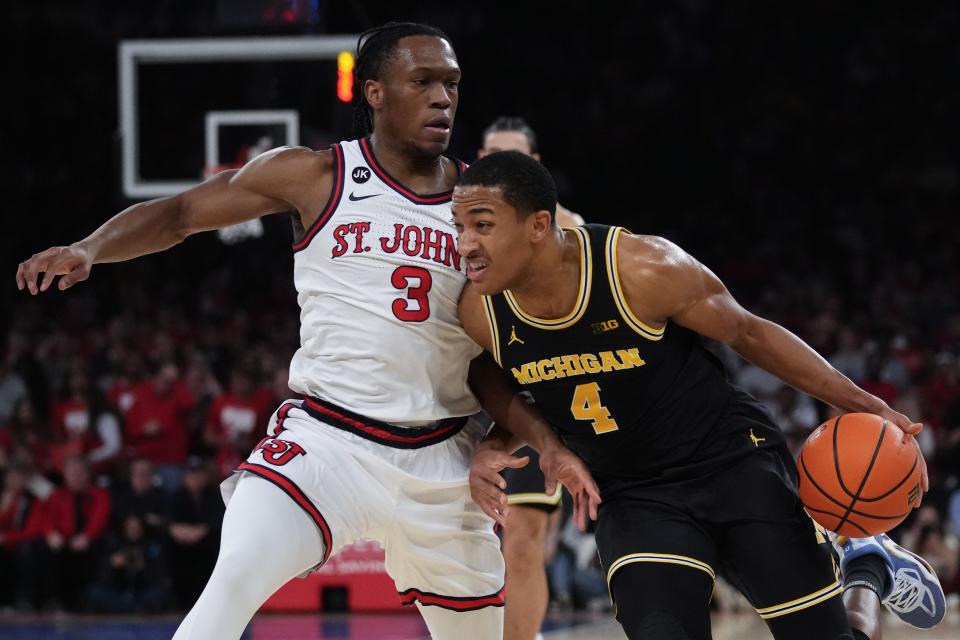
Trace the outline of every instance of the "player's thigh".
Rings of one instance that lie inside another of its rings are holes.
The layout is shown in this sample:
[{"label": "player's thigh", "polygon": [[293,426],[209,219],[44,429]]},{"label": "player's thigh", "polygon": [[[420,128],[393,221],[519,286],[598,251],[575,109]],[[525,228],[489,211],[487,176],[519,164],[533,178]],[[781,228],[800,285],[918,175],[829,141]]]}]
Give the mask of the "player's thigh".
[{"label": "player's thigh", "polygon": [[714,580],[704,573],[691,570],[680,565],[661,563],[635,563],[621,567],[611,579],[611,594],[616,603],[617,618],[628,638],[647,640],[707,640],[711,639],[709,604],[713,592]]},{"label": "player's thigh", "polygon": [[687,638],[694,640],[710,637],[709,605],[716,576],[717,553],[715,545],[707,530],[681,509],[656,501],[618,499],[605,504],[601,512],[596,534],[598,547],[618,619],[630,638]]},{"label": "player's thigh", "polygon": [[[324,560],[344,546],[364,537],[375,537],[370,528],[371,514],[387,512],[392,508],[391,488],[377,474],[377,465],[359,461],[359,456],[365,452],[355,450],[359,446],[339,436],[328,427],[318,423],[295,407],[286,414],[281,429],[277,429],[272,437],[263,438],[237,470],[262,478],[278,487],[310,517],[321,531],[326,552]],[[222,491],[228,500],[235,478],[223,482]]]},{"label": "player's thigh", "polygon": [[386,569],[393,578],[403,603],[439,607],[455,611],[465,611],[503,605],[504,562],[499,539],[494,532],[493,523],[470,498],[467,483],[433,483],[417,480],[403,487],[403,495],[398,499],[391,530],[385,537]]},{"label": "player's thigh", "polygon": [[789,640],[815,637],[830,640],[850,637],[842,600],[842,589],[832,560],[823,543],[823,538],[798,504],[794,518],[769,522],[752,521],[730,526],[721,539],[720,546],[724,574],[744,595],[768,625],[777,640]]}]

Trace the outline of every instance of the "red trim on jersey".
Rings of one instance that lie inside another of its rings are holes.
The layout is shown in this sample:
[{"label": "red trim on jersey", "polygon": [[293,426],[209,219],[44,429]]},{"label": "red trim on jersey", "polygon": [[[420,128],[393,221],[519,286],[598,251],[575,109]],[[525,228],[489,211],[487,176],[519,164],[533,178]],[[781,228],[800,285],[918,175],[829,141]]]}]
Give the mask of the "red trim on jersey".
[{"label": "red trim on jersey", "polygon": [[435,194],[419,195],[414,192],[391,176],[387,172],[378,162],[375,156],[367,138],[361,138],[359,142],[362,154],[369,165],[381,180],[390,187],[408,199],[417,204],[442,204],[450,201],[452,197],[452,190]]},{"label": "red trim on jersey", "polygon": [[288,414],[291,409],[298,408],[296,404],[287,401],[286,403],[282,404],[277,413],[277,420],[274,426],[273,433],[274,436],[279,435],[285,428],[283,424]]},{"label": "red trim on jersey", "polygon": [[329,526],[318,509],[300,488],[291,480],[277,471],[254,463],[244,462],[237,467],[237,471],[247,471],[265,479],[276,485],[298,504],[311,518],[320,530],[324,544],[324,554],[320,564],[324,564],[329,557],[332,549],[332,534]]},{"label": "red trim on jersey", "polygon": [[307,397],[302,408],[319,420],[326,424],[346,430],[378,443],[397,448],[417,448],[438,443],[458,433],[466,423],[467,417],[450,418],[442,420],[437,426],[431,428],[417,427],[399,427],[362,417],[330,403]]},{"label": "red trim on jersey", "polygon": [[411,605],[417,602],[426,606],[437,606],[447,609],[461,612],[474,610],[490,606],[504,606],[505,598],[503,588],[495,594],[479,597],[461,597],[445,596],[422,591],[411,588],[399,593],[402,605]]},{"label": "red trim on jersey", "polygon": [[344,182],[344,167],[345,163],[343,152],[339,144],[334,144],[330,147],[333,152],[335,161],[331,192],[328,201],[315,221],[305,233],[304,237],[298,242],[293,244],[293,250],[297,252],[307,247],[312,239],[326,223],[336,209],[342,197]]}]

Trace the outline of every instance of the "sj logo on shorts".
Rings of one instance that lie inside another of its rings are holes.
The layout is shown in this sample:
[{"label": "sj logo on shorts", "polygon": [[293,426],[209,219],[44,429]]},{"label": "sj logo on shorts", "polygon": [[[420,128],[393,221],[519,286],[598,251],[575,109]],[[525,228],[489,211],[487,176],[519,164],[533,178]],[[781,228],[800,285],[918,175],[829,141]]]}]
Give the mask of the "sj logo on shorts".
[{"label": "sj logo on shorts", "polygon": [[263,457],[266,462],[276,466],[282,466],[287,464],[298,455],[306,455],[305,451],[299,444],[275,438],[264,438],[256,449],[262,452]]}]

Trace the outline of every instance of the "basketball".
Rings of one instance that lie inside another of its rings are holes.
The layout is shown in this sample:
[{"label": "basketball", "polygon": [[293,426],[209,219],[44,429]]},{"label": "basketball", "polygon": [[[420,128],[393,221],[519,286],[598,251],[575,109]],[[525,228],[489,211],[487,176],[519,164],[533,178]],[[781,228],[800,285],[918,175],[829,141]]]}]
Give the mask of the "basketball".
[{"label": "basketball", "polygon": [[848,537],[866,537],[886,532],[902,522],[921,499],[922,455],[914,438],[903,439],[904,433],[898,426],[877,415],[862,413],[852,413],[833,418],[816,428],[805,443],[798,460],[799,488],[800,497],[809,514],[827,529]]}]

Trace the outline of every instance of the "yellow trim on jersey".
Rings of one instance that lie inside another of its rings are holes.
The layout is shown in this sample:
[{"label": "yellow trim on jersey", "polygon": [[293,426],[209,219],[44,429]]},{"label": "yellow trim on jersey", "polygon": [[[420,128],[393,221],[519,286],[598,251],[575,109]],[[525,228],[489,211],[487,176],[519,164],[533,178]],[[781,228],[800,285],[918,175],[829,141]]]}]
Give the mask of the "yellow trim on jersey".
[{"label": "yellow trim on jersey", "polygon": [[638,334],[652,341],[659,341],[665,333],[666,325],[658,329],[646,324],[638,319],[630,309],[623,291],[618,270],[618,248],[620,234],[628,230],[622,227],[612,227],[608,234],[606,245],[605,255],[607,272],[613,298],[620,313],[629,326]]},{"label": "yellow trim on jersey", "polygon": [[573,325],[582,317],[588,305],[592,286],[592,259],[590,243],[585,230],[581,227],[570,229],[575,233],[580,244],[580,279],[578,297],[577,301],[570,313],[560,319],[544,319],[535,317],[524,312],[509,290],[504,291],[504,297],[513,313],[522,321],[538,329],[553,330],[563,329]]},{"label": "yellow trim on jersey", "polygon": [[826,587],[808,595],[791,601],[769,607],[761,608],[755,609],[762,619],[766,620],[794,613],[810,607],[842,593],[842,585],[837,581],[835,581]]},{"label": "yellow trim on jersey", "polygon": [[711,566],[706,563],[690,557],[672,554],[650,553],[633,553],[621,557],[612,563],[607,573],[607,583],[609,589],[612,578],[615,572],[624,566],[635,563],[645,562],[675,564],[700,570],[708,574],[714,582],[717,576]]},{"label": "yellow trim on jersey", "polygon": [[491,336],[494,351],[493,355],[498,365],[501,365],[500,350],[500,343],[493,303],[489,296],[482,296],[482,299]]},{"label": "yellow trim on jersey", "polygon": [[539,493],[533,492],[509,494],[507,504],[510,505],[536,504],[557,505],[561,502],[562,494],[562,490],[559,484],[552,496],[545,493]]}]

